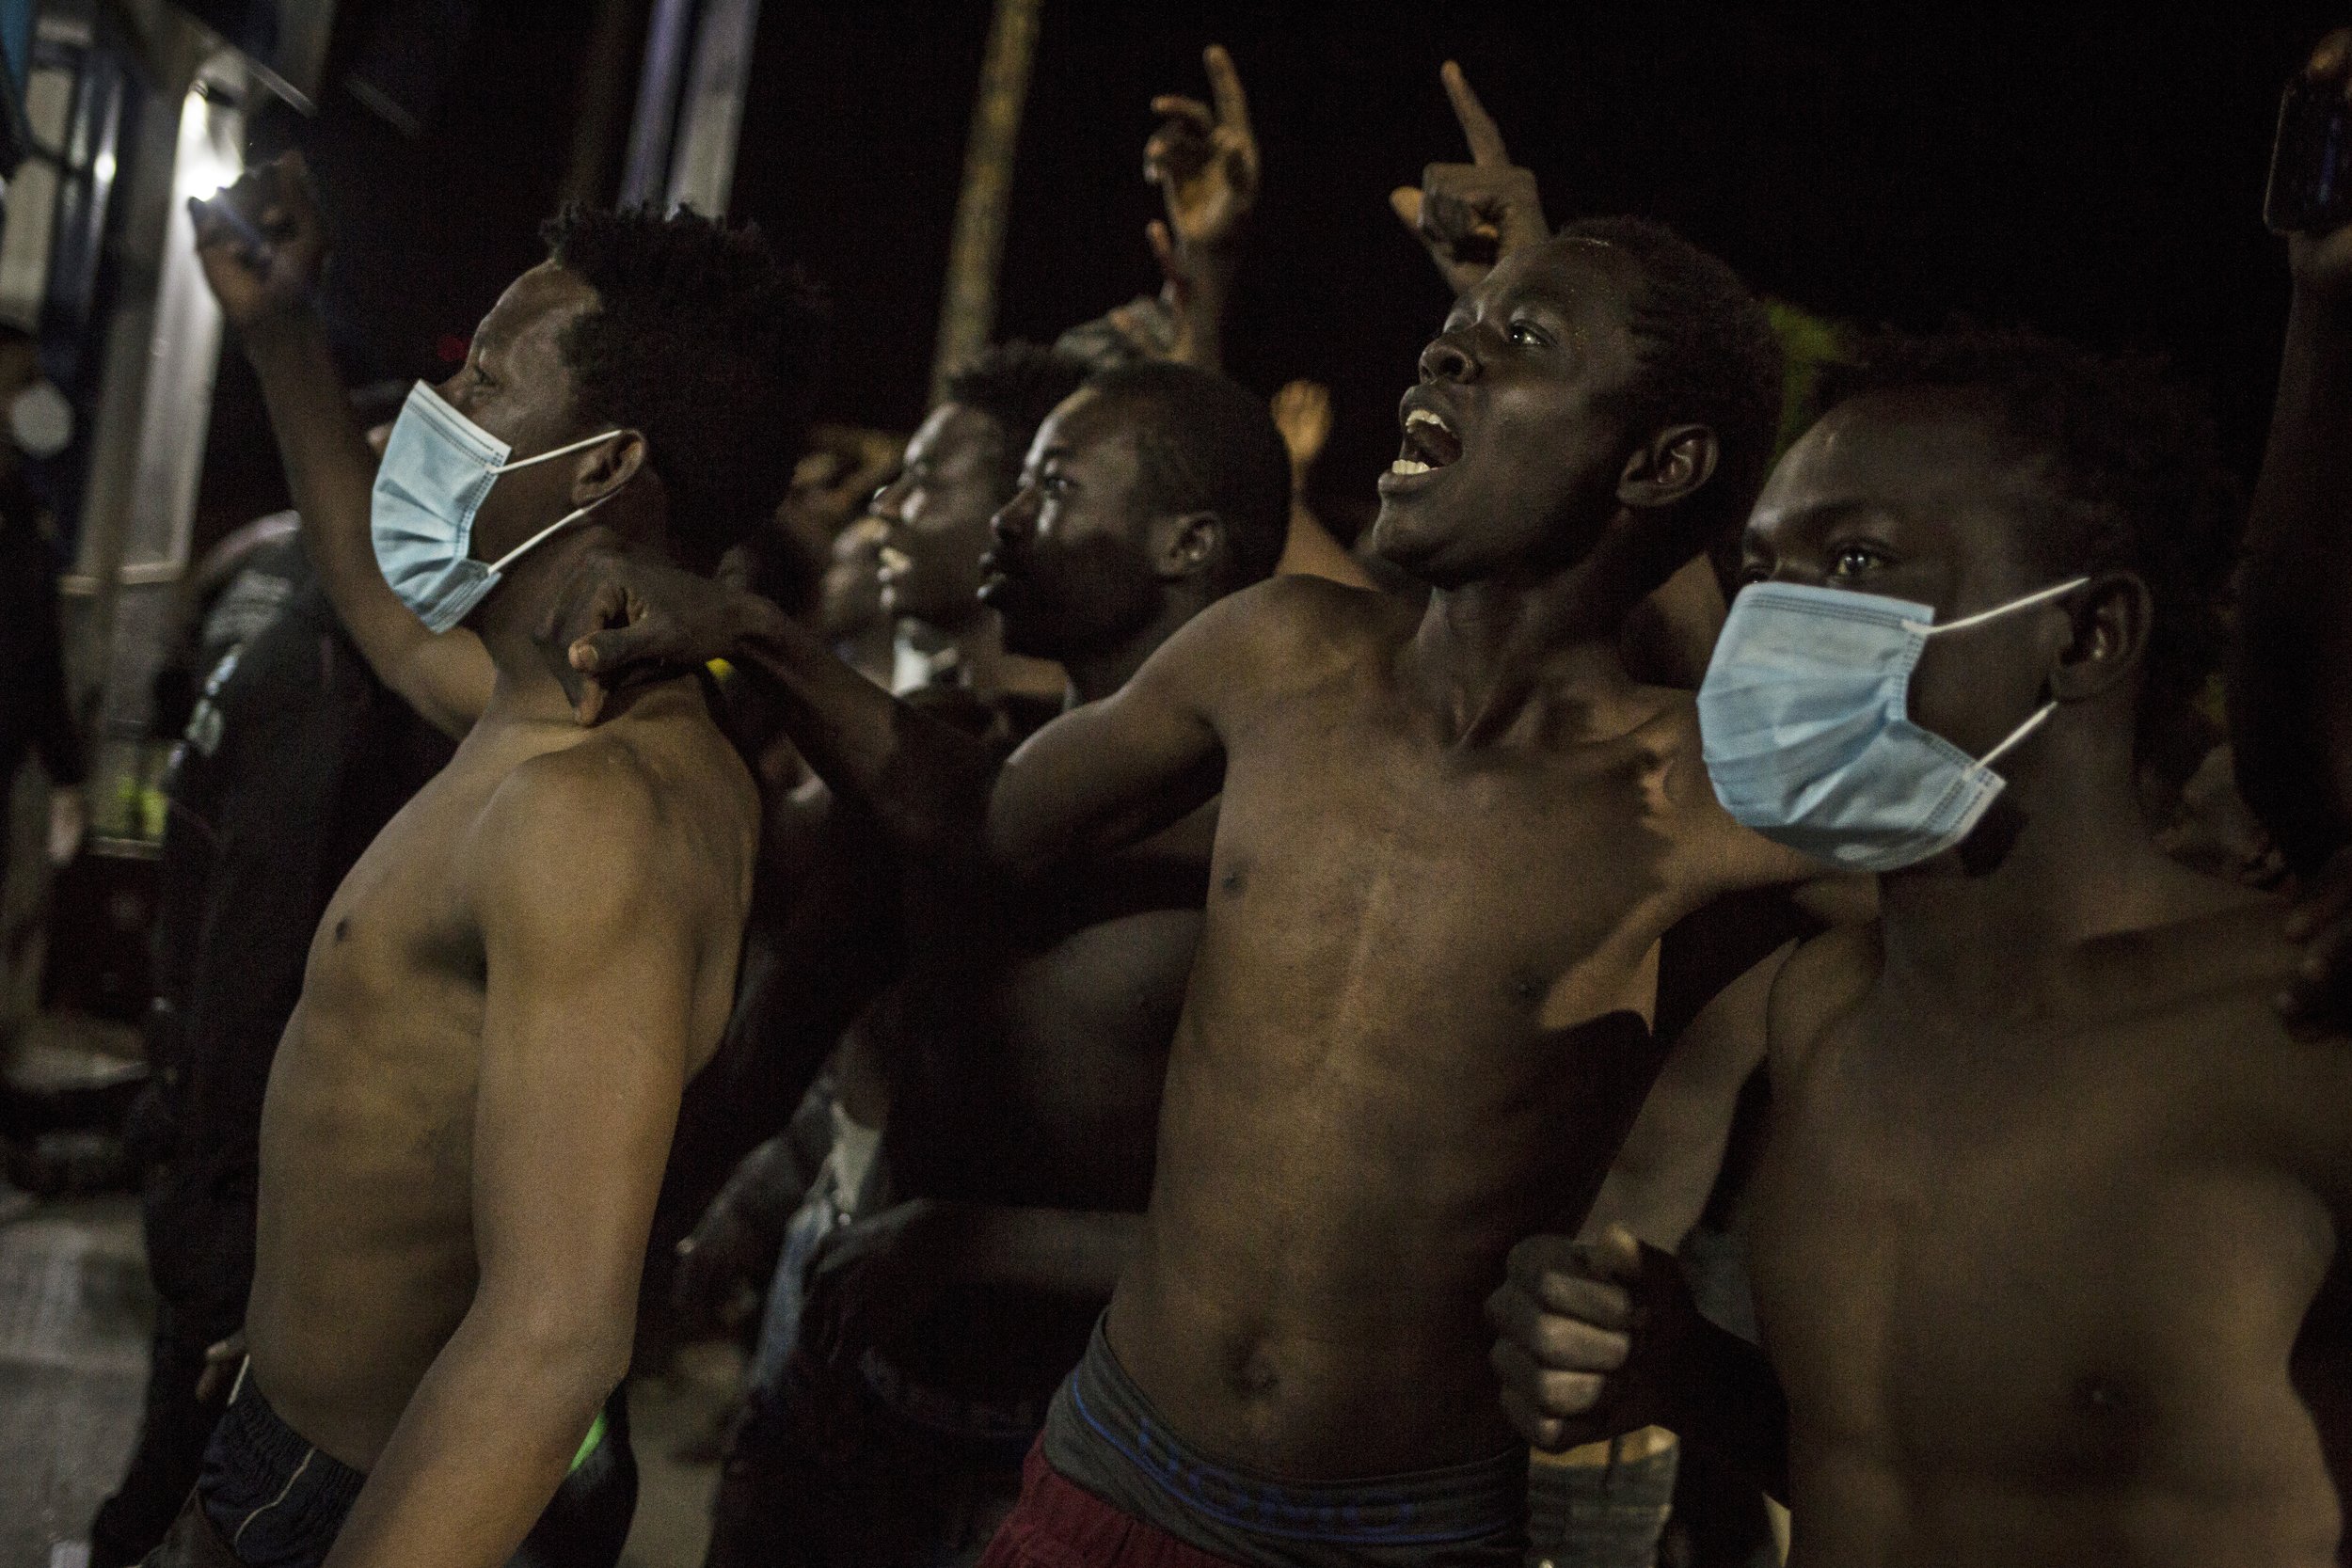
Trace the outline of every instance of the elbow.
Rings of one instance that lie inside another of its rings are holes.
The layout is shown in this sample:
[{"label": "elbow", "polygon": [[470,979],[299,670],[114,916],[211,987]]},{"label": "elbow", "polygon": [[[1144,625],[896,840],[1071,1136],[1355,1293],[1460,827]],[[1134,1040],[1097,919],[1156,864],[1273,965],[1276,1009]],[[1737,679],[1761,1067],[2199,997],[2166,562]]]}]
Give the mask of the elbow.
[{"label": "elbow", "polygon": [[593,1292],[576,1299],[528,1304],[503,1315],[498,1336],[506,1361],[527,1384],[532,1403],[554,1409],[593,1411],[603,1403],[628,1372],[633,1349],[634,1304],[596,1313],[580,1310],[578,1301],[594,1301]]}]

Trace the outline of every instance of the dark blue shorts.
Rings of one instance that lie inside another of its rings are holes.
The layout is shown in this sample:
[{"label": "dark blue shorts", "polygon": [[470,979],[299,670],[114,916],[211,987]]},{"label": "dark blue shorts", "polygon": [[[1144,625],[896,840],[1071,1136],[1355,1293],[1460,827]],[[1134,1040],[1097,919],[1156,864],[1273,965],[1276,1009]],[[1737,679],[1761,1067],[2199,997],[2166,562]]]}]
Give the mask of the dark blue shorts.
[{"label": "dark blue shorts", "polygon": [[[196,1492],[206,1516],[246,1568],[319,1568],[333,1544],[367,1477],[311,1445],[279,1418],[246,1374],[207,1447]],[[602,1437],[581,1456],[511,1562],[511,1568],[613,1568],[634,1513],[638,1475],[628,1437],[625,1399],[617,1389],[605,1409]]]}]

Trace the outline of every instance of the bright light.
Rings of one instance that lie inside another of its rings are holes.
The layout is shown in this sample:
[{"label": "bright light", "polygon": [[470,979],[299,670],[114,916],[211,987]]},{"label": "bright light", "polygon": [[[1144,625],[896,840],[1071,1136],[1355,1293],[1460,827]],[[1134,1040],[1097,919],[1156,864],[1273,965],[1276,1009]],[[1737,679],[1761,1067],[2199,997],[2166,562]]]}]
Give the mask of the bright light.
[{"label": "bright light", "polygon": [[117,155],[110,150],[101,151],[93,161],[92,170],[94,178],[100,183],[112,182],[117,170]]},{"label": "bright light", "polygon": [[234,182],[243,174],[241,160],[233,143],[216,134],[215,105],[199,91],[191,91],[184,103],[179,131],[174,169],[174,191],[183,200],[189,198],[209,198]]}]

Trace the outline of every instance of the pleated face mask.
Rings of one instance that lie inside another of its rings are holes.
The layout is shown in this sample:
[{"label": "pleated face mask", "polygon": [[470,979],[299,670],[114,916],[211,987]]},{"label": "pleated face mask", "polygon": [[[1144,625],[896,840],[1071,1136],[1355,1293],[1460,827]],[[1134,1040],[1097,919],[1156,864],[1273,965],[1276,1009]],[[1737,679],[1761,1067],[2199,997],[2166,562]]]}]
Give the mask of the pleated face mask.
[{"label": "pleated face mask", "polygon": [[1850,871],[1885,872],[1918,863],[1963,841],[2005,785],[1991,766],[2040,726],[2058,705],[2046,702],[1982,758],[1971,755],[1908,718],[1910,678],[1930,637],[1974,626],[2062,594],[2090,580],[2080,577],[1940,626],[1931,606],[1863,593],[1773,582],[1751,584],[1735,599],[1698,696],[1704,760],[1719,800],[1736,820],[1777,843]]},{"label": "pleated face mask", "polygon": [[613,430],[517,461],[508,461],[511,448],[471,421],[421,381],[412,390],[391,432],[372,494],[371,530],[373,550],[386,580],[405,605],[436,634],[454,628],[484,599],[513,562],[619,492],[615,489],[543,529],[495,562],[484,563],[469,555],[473,520],[500,475],[579,451],[623,433]]}]

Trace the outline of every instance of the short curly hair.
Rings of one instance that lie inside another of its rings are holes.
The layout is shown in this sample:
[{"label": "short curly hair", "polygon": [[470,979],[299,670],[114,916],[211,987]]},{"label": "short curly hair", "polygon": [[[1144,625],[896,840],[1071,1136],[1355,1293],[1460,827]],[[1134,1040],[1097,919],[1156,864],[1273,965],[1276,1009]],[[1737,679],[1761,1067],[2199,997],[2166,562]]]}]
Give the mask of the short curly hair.
[{"label": "short curly hair", "polygon": [[2033,518],[2026,545],[2033,563],[2054,580],[2107,571],[2131,571],[2148,586],[2154,604],[2138,710],[2138,753],[2145,762],[2183,752],[2174,742],[2186,731],[2208,729],[2193,706],[2218,663],[2230,628],[2230,574],[2245,515],[2241,488],[2222,461],[2217,432],[2207,403],[2152,355],[2107,356],[2025,328],[1989,328],[1960,322],[1925,337],[1885,332],[1861,341],[1851,360],[1825,368],[1823,410],[1869,392],[1933,388],[1982,394],[1997,409],[1998,434],[2019,455],[2046,457],[2051,503]]},{"label": "short curly hair", "polygon": [[1629,216],[1603,216],[1571,222],[1558,230],[1558,238],[1596,241],[1627,257],[1638,270],[1643,285],[1632,300],[1632,329],[1642,351],[1642,369],[1631,391],[1630,421],[1649,431],[1678,423],[1701,423],[1714,432],[1718,447],[1715,473],[1680,510],[1692,555],[1739,532],[1754,504],[1772,458],[1783,390],[1783,355],[1766,309],[1729,265],[1654,220]]},{"label": "short curly hair", "polygon": [[1215,588],[1220,594],[1234,592],[1271,576],[1287,542],[1291,497],[1289,456],[1265,402],[1220,373],[1170,360],[1143,360],[1099,372],[1086,383],[1100,398],[1133,411],[1141,482],[1151,503],[1168,513],[1213,511],[1225,525],[1228,547],[1218,563]]},{"label": "short curly hair", "polygon": [[945,401],[975,409],[996,422],[1006,437],[1000,476],[1008,495],[1015,486],[1035,433],[1054,408],[1078,389],[1088,374],[1088,366],[1068,355],[1031,343],[1015,341],[991,347],[949,376]]},{"label": "short curly hair", "polygon": [[648,209],[610,210],[573,205],[542,229],[552,261],[596,289],[600,308],[573,323],[563,344],[576,379],[577,412],[583,420],[640,431],[670,499],[669,535],[688,565],[707,572],[727,547],[765,526],[787,490],[803,438],[823,345],[825,311],[820,294],[803,274],[781,261],[755,227],[724,225],[683,210],[666,216]]}]

